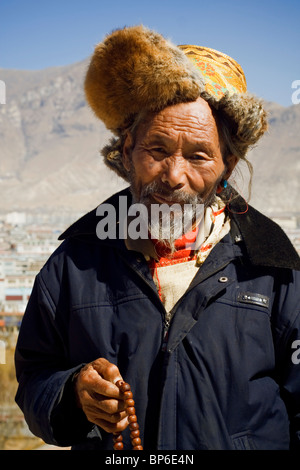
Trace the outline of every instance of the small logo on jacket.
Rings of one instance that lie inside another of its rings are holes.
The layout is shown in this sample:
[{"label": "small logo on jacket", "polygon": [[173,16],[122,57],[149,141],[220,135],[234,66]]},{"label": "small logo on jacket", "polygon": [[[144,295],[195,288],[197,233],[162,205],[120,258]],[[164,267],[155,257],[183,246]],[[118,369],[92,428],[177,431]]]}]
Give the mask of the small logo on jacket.
[{"label": "small logo on jacket", "polygon": [[267,308],[269,307],[269,297],[256,293],[245,292],[241,292],[240,294],[239,292],[237,299],[239,302],[251,304],[256,305]]}]

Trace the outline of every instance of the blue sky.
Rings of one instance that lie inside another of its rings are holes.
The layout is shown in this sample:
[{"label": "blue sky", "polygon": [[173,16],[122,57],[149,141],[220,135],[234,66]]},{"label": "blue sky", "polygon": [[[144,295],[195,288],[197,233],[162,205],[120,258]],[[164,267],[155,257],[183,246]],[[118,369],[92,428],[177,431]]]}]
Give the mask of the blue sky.
[{"label": "blue sky", "polygon": [[55,66],[67,65],[82,60],[91,55],[95,44],[101,41],[106,34],[119,27],[143,24],[154,29],[178,44],[196,44],[214,48],[230,55],[241,64],[246,74],[249,91],[256,94],[269,101],[273,101],[285,106],[291,105],[292,82],[300,79],[300,0],[275,1],[267,0],[238,1],[202,0],[80,0],[0,0],[0,68],[35,70]]}]

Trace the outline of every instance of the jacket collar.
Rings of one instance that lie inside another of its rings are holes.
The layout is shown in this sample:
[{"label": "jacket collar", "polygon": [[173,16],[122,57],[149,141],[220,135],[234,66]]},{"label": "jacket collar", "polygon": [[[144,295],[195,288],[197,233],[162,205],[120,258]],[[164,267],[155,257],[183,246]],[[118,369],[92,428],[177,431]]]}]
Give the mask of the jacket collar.
[{"label": "jacket collar", "polygon": [[[232,224],[231,234],[235,241],[243,241],[248,258],[251,264],[259,266],[283,268],[300,270],[300,259],[298,254],[284,231],[274,222],[249,205],[245,211],[245,200],[229,186],[229,190],[234,193],[234,199],[229,203],[228,208],[231,216]],[[59,238],[60,241],[69,238],[88,238],[91,240],[116,246],[120,249],[126,250],[124,240],[119,239],[102,241],[97,238],[96,231],[96,226],[100,219],[97,215],[97,208],[83,216],[66,230]],[[129,188],[126,188],[107,199],[104,203],[113,205],[118,217],[118,205],[120,196],[126,196],[129,208],[132,200]]]},{"label": "jacket collar", "polygon": [[[100,217],[97,213],[98,205],[96,208],[84,215],[70,226],[67,230],[60,235],[58,239],[62,240],[70,238],[77,238],[88,237],[96,240],[99,242],[103,242],[96,236],[96,228],[99,221]],[[116,222],[118,225],[119,223],[118,217],[119,199],[120,196],[125,196],[127,199],[127,207],[131,206],[132,200],[131,194],[129,188],[125,188],[125,189],[121,191],[116,193],[100,204],[110,204],[115,208],[117,217]],[[114,240],[110,240],[110,242],[121,241],[118,239]],[[104,243],[107,243],[107,240],[103,240]]]},{"label": "jacket collar", "polygon": [[228,208],[231,214],[233,222],[233,228],[235,223],[243,240],[250,262],[255,265],[259,265],[269,267],[286,268],[291,269],[300,270],[300,259],[298,254],[288,237],[279,225],[261,213],[251,206],[247,206],[245,200],[233,190],[235,197],[233,201],[229,203]]}]

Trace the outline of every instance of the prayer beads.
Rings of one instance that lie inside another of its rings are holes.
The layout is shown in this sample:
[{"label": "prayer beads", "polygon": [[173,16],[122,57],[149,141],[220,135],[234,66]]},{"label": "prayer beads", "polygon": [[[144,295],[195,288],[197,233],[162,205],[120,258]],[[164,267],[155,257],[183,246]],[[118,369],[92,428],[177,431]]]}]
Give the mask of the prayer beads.
[{"label": "prayer beads", "polygon": [[[123,396],[125,403],[126,410],[128,415],[131,442],[133,450],[143,450],[142,443],[141,443],[139,427],[137,420],[136,411],[134,406],[135,404],[131,390],[131,388],[129,384],[121,380],[120,380],[115,383],[119,388]],[[113,449],[116,450],[124,450],[123,439],[121,432],[117,433],[113,433],[113,440],[114,444]]]}]

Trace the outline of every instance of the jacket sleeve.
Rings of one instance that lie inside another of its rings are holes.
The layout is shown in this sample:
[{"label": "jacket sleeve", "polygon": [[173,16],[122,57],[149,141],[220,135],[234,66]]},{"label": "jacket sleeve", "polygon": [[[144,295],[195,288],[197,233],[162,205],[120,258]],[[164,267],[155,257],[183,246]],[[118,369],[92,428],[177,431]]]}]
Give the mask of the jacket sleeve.
[{"label": "jacket sleeve", "polygon": [[285,280],[281,283],[280,294],[278,297],[276,317],[276,321],[274,324],[274,331],[276,358],[282,397],[286,405],[290,420],[290,444],[291,450],[300,450],[300,271],[292,272],[292,276],[285,274]]},{"label": "jacket sleeve", "polygon": [[72,378],[75,372],[82,368],[82,363],[72,367],[68,364],[67,343],[63,333],[63,327],[57,318],[57,307],[45,284],[41,272],[36,279],[22,322],[16,347],[15,358],[16,374],[19,384],[15,400],[23,412],[26,421],[31,432],[42,439],[47,443],[60,446],[68,446],[77,442],[85,436],[92,427],[81,410],[76,407],[72,383]]}]

